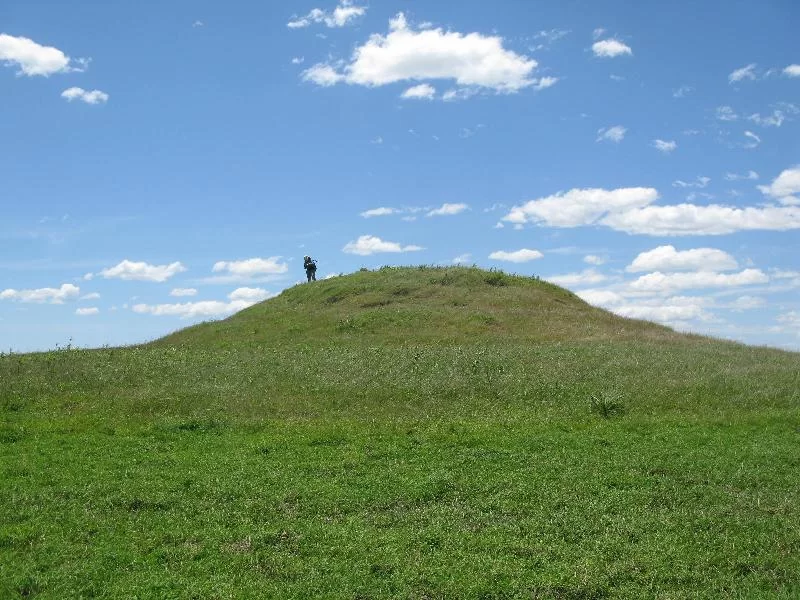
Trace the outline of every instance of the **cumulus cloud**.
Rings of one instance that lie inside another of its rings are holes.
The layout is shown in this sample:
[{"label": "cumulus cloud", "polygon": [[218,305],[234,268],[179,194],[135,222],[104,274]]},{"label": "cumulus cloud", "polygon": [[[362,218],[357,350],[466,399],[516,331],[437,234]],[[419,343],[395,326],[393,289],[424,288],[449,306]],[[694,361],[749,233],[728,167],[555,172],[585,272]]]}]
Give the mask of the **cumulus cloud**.
[{"label": "cumulus cloud", "polygon": [[98,274],[107,279],[114,278],[125,280],[129,280],[159,282],[163,282],[177,274],[188,270],[179,262],[174,262],[167,265],[151,265],[147,263],[131,261],[126,259],[115,266],[103,270]]},{"label": "cumulus cloud", "polygon": [[719,271],[734,270],[739,267],[737,261],[730,255],[722,250],[710,248],[701,248],[679,251],[672,245],[664,245],[639,254],[625,270],[631,273],[649,271]]},{"label": "cumulus cloud", "polygon": [[788,205],[792,205],[800,203],[799,195],[800,197],[800,164],[783,170],[776,179],[769,186],[758,186],[758,188],[763,194],[779,200],[783,204]]},{"label": "cumulus cloud", "polygon": [[273,297],[275,294],[264,289],[260,288],[241,287],[232,291],[228,296],[229,300],[234,301],[244,301],[254,303]]},{"label": "cumulus cloud", "polygon": [[175,288],[170,291],[169,295],[173,297],[186,297],[195,296],[197,293],[197,289],[193,288]]},{"label": "cumulus cloud", "polygon": [[652,143],[653,147],[662,152],[666,154],[673,152],[677,147],[677,143],[674,141],[667,141],[659,139],[655,139]]},{"label": "cumulus cloud", "polygon": [[538,65],[537,61],[504,48],[502,38],[498,36],[487,36],[477,33],[464,34],[439,28],[416,30],[409,26],[403,13],[399,13],[390,22],[389,34],[374,34],[362,45],[356,48],[349,63],[339,70],[330,64],[319,63],[304,72],[303,78],[323,86],[333,85],[340,82],[371,87],[406,81],[453,80],[460,86],[468,88],[475,87],[511,94],[536,83],[532,74]]},{"label": "cumulus cloud", "polygon": [[746,269],[738,273],[725,274],[708,271],[701,271],[684,273],[680,272],[672,273],[653,272],[642,276],[629,284],[630,290],[662,293],[688,289],[700,289],[730,287],[767,283],[770,278],[759,269]]},{"label": "cumulus cloud", "polygon": [[43,288],[22,290],[18,290],[10,288],[0,292],[0,300],[9,300],[27,303],[37,303],[62,304],[66,301],[73,300],[79,296],[80,288],[72,284],[65,283],[58,288]]},{"label": "cumulus cloud", "polygon": [[431,100],[435,97],[436,89],[432,86],[428,84],[420,84],[407,89],[401,96],[403,99],[422,99]]},{"label": "cumulus cloud", "polygon": [[85,103],[93,105],[101,104],[107,102],[109,98],[108,94],[99,90],[88,91],[78,87],[72,87],[65,90],[61,93],[61,97],[70,102],[74,100],[78,100]]},{"label": "cumulus cloud", "polygon": [[228,294],[228,301],[204,301],[180,303],[151,305],[138,303],[131,308],[134,312],[142,314],[150,314],[156,316],[175,316],[185,319],[204,317],[215,317],[228,315],[249,307],[258,302],[276,295],[261,288],[240,287]]},{"label": "cumulus cloud", "polygon": [[253,304],[242,300],[229,302],[219,301],[205,301],[169,304],[147,305],[149,304],[137,304],[132,307],[133,312],[143,314],[150,314],[156,316],[177,316],[183,319],[202,317],[216,317],[231,314],[248,307]]},{"label": "cumulus cloud", "polygon": [[363,16],[366,11],[366,7],[354,5],[351,0],[342,0],[338,6],[331,12],[316,8],[312,9],[308,14],[302,17],[296,18],[287,23],[287,27],[293,29],[304,28],[316,23],[323,23],[330,28],[339,28],[347,25],[358,17]]},{"label": "cumulus cloud", "polygon": [[95,307],[89,307],[85,308],[80,308],[76,309],[75,314],[79,316],[90,316],[94,315],[99,314],[99,308]]},{"label": "cumulus cloud", "polygon": [[784,75],[791,77],[800,77],[800,64],[793,64],[784,68],[783,71]]},{"label": "cumulus cloud", "polygon": [[602,128],[598,130],[598,136],[596,140],[597,142],[604,141],[610,141],[615,143],[619,143],[624,139],[627,129],[622,126],[618,125],[607,128]]},{"label": "cumulus cloud", "polygon": [[586,285],[592,285],[609,280],[607,276],[593,269],[587,269],[579,273],[573,273],[546,277],[547,281],[563,287],[578,287]]},{"label": "cumulus cloud", "polygon": [[380,253],[398,253],[424,250],[421,246],[411,245],[404,246],[395,242],[385,241],[376,236],[368,235],[364,235],[359,237],[356,241],[349,241],[343,248],[343,252],[353,254],[364,256]]},{"label": "cumulus cloud", "polygon": [[469,209],[469,205],[462,203],[445,203],[440,207],[429,211],[426,216],[430,217],[437,216],[450,216],[458,214]]},{"label": "cumulus cloud", "polygon": [[528,202],[520,206],[514,206],[502,220],[516,224],[535,223],[555,227],[573,227],[592,224],[609,212],[614,212],[648,205],[658,198],[658,192],[651,188],[623,188],[610,190],[596,189],[573,189],[565,193],[560,192],[554,195]]},{"label": "cumulus cloud", "polygon": [[784,231],[800,228],[800,206],[733,207],[714,204],[703,206],[688,203],[660,206],[651,205],[658,197],[658,192],[652,188],[622,188],[615,190],[593,189],[576,189],[531,201],[519,206],[514,206],[502,220],[520,226],[527,223],[553,227],[574,227],[592,225],[600,225],[627,233],[659,236],[672,235],[719,235],[748,230],[763,230]]},{"label": "cumulus cloud", "polygon": [[738,311],[750,310],[766,306],[766,302],[765,298],[753,296],[745,295],[739,297],[730,304],[728,308]]},{"label": "cumulus cloud", "polygon": [[615,230],[633,234],[642,234],[658,236],[673,235],[720,235],[749,230],[762,230],[783,231],[800,228],[800,209],[792,207],[751,207],[739,208],[714,204],[705,206],[683,203],[683,204],[664,206],[650,206],[609,214],[603,218],[601,223]]},{"label": "cumulus cloud", "polygon": [[607,58],[625,55],[632,55],[632,49],[627,45],[616,39],[608,39],[595,42],[592,46],[592,50],[595,56]]},{"label": "cumulus cloud", "polygon": [[288,272],[288,265],[280,261],[281,256],[273,256],[266,258],[254,258],[236,261],[217,261],[213,266],[212,271],[226,273],[239,277],[253,277],[267,275],[276,275]]},{"label": "cumulus cloud", "polygon": [[753,63],[735,70],[727,76],[730,84],[745,80],[756,80],[757,78],[755,71],[757,65]]},{"label": "cumulus cloud", "polygon": [[543,254],[539,251],[525,248],[511,252],[503,251],[494,251],[488,257],[493,260],[513,262],[514,263],[523,263],[542,258]]},{"label": "cumulus cloud", "polygon": [[13,65],[19,68],[18,74],[30,76],[49,76],[53,74],[74,71],[80,71],[84,69],[88,61],[84,60],[75,61],[79,66],[71,66],[71,59],[60,50],[54,47],[40,45],[29,38],[12,36],[0,32],[0,62],[9,65]]}]

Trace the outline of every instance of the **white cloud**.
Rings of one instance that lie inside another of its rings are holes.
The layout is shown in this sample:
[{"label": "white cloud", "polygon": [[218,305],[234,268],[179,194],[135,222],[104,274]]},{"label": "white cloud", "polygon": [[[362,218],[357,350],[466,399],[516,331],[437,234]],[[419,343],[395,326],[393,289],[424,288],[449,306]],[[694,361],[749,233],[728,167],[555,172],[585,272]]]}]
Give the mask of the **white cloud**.
[{"label": "white cloud", "polygon": [[738,120],[739,117],[731,106],[720,106],[716,108],[716,118],[721,121],[729,122]]},{"label": "white cloud", "polygon": [[603,36],[606,32],[606,28],[597,28],[593,30],[593,39],[597,40],[598,39]]},{"label": "white cloud", "polygon": [[709,177],[702,176],[698,176],[694,182],[686,182],[681,180],[677,180],[672,183],[672,187],[687,188],[698,188],[702,189],[707,187],[711,180]]},{"label": "white cloud", "polygon": [[180,262],[174,262],[167,265],[151,265],[144,262],[138,262],[130,261],[126,259],[115,266],[103,270],[98,274],[106,278],[116,278],[124,280],[163,282],[179,273],[187,270]]},{"label": "white cloud", "polygon": [[234,301],[244,301],[254,303],[262,301],[275,296],[275,294],[264,289],[260,288],[241,287],[232,291],[228,296],[229,300]]},{"label": "white cloud", "polygon": [[293,57],[291,60],[291,64],[301,64],[305,61],[304,57]]},{"label": "white cloud", "polygon": [[378,216],[386,216],[396,214],[402,212],[398,209],[387,207],[378,207],[380,208],[370,209],[359,214],[364,218],[370,218]]},{"label": "white cloud", "polygon": [[656,321],[670,325],[676,325],[686,321],[695,320],[710,320],[714,317],[703,309],[710,301],[706,298],[687,296],[673,296],[665,298],[658,297],[654,298],[628,297],[623,293],[602,289],[590,289],[576,292],[577,295],[590,304],[603,307],[623,317]]},{"label": "white cloud", "polygon": [[677,251],[673,245],[658,246],[652,250],[640,253],[626,269],[627,272],[662,271],[696,271],[700,270],[709,271],[719,271],[734,270],[739,267],[737,261],[730,255],[722,250],[710,248],[700,248],[683,251]]},{"label": "white cloud", "polygon": [[511,252],[503,251],[494,251],[488,257],[493,260],[513,262],[514,263],[523,263],[542,258],[543,254],[537,250],[533,250],[525,248]]},{"label": "white cloud", "polygon": [[545,89],[550,87],[556,84],[560,79],[556,77],[545,76],[537,80],[534,84],[534,89],[539,90]]},{"label": "white cloud", "polygon": [[800,77],[800,64],[793,64],[784,68],[783,71],[784,75],[791,77]]},{"label": "white cloud", "polygon": [[204,26],[204,22],[200,20],[196,20],[192,23],[192,27],[195,28],[203,27]]},{"label": "white cloud", "polygon": [[757,78],[755,71],[757,65],[754,63],[741,68],[734,70],[728,77],[729,83],[733,83],[738,82],[744,80],[756,80]]},{"label": "white cloud", "polygon": [[151,314],[155,316],[177,316],[184,319],[200,317],[215,317],[230,314],[251,306],[253,303],[245,301],[239,300],[230,302],[216,301],[205,301],[170,304],[161,304],[155,305],[141,304],[137,304],[132,307],[133,311],[140,314]]},{"label": "white cloud", "polygon": [[683,85],[673,91],[673,97],[678,98],[682,98],[694,91],[693,87],[687,85]]},{"label": "white cloud", "polygon": [[680,272],[666,274],[661,272],[650,273],[642,276],[629,284],[630,290],[663,293],[688,289],[704,289],[709,288],[732,287],[765,283],[769,282],[769,277],[758,269],[746,269],[738,273],[725,274],[708,271],[701,271],[684,273]]},{"label": "white cloud", "polygon": [[9,288],[0,292],[0,300],[11,300],[26,303],[39,303],[62,304],[66,301],[75,299],[79,296],[80,288],[72,284],[65,283],[58,288],[45,288],[22,290],[18,290]]},{"label": "white cloud", "polygon": [[366,7],[357,6],[348,0],[343,0],[331,13],[318,8],[312,9],[307,15],[293,20],[287,23],[287,27],[294,29],[307,27],[315,23],[323,23],[330,28],[339,28],[345,26],[358,17],[363,16],[366,11]]},{"label": "white cloud", "polygon": [[364,235],[359,237],[356,241],[349,241],[343,248],[343,252],[365,256],[377,253],[397,253],[423,250],[421,246],[412,245],[402,246],[401,244],[382,240],[378,237],[369,235]]},{"label": "white cloud", "polygon": [[436,94],[436,90],[433,86],[423,83],[407,89],[401,96],[403,99],[421,99],[432,100]]},{"label": "white cloud", "polygon": [[191,288],[175,288],[170,291],[169,295],[173,297],[186,297],[195,296],[197,293],[197,289]]},{"label": "white cloud", "polygon": [[749,170],[746,174],[742,174],[730,173],[731,172],[726,173],[725,178],[727,181],[750,180],[755,180],[759,179],[759,174],[753,170]]},{"label": "white cloud", "polygon": [[213,265],[212,272],[226,272],[231,275],[239,277],[252,277],[266,275],[274,275],[286,273],[288,270],[288,264],[280,262],[280,256],[273,256],[266,258],[254,258],[236,261],[218,261]]},{"label": "white cloud", "polygon": [[88,91],[78,87],[71,87],[62,92],[61,97],[70,102],[74,100],[79,100],[85,103],[93,105],[99,104],[107,102],[109,98],[108,94],[99,90]]},{"label": "white cloud", "polygon": [[766,301],[763,297],[758,297],[745,295],[738,297],[735,301],[730,304],[729,308],[738,311],[749,310],[766,306]]},{"label": "white cloud", "polygon": [[800,208],[792,206],[747,207],[743,208],[723,206],[714,204],[703,206],[688,203],[662,206],[650,206],[658,197],[658,192],[652,188],[623,188],[615,190],[591,189],[576,189],[528,202],[520,206],[514,206],[502,220],[520,226],[529,223],[553,227],[574,227],[590,225],[603,225],[615,230],[633,234],[658,235],[718,235],[747,230],[763,230],[784,231],[800,228]]},{"label": "white cloud", "polygon": [[92,273],[87,273],[81,278],[84,280],[89,281],[93,279],[94,278],[94,274]]},{"label": "white cloud", "polygon": [[517,224],[536,223],[554,227],[573,227],[595,223],[602,216],[609,213],[648,205],[658,198],[658,192],[652,188],[622,188],[609,191],[601,189],[573,189],[565,193],[560,192],[554,195],[528,202],[521,206],[514,206],[502,220]]},{"label": "white cloud", "polygon": [[604,141],[611,141],[617,143],[621,142],[624,138],[627,131],[625,127],[618,125],[612,127],[599,129],[598,132],[597,142]]},{"label": "white cloud", "polygon": [[452,263],[457,265],[470,263],[472,260],[472,255],[468,253],[460,255],[453,259]]},{"label": "white cloud", "polygon": [[761,138],[752,132],[750,131],[745,131],[743,135],[749,138],[754,142],[744,144],[744,148],[754,148],[758,146],[761,142]]},{"label": "white cloud", "polygon": [[764,127],[779,127],[787,120],[791,120],[791,117],[800,113],[800,108],[791,103],[785,102],[780,102],[770,115],[763,116],[759,113],[750,114],[746,119]]},{"label": "white cloud", "polygon": [[781,172],[777,178],[769,186],[758,186],[759,190],[766,195],[779,200],[783,204],[789,205],[798,203],[798,196],[800,196],[800,165],[796,165]]},{"label": "white cloud", "polygon": [[547,281],[563,287],[575,287],[600,283],[608,280],[607,276],[593,269],[587,269],[579,273],[573,273],[569,274],[546,277]]},{"label": "white cloud", "polygon": [[607,214],[600,223],[618,231],[634,234],[642,234],[658,236],[675,235],[719,235],[749,230],[763,230],[782,231],[800,228],[800,209],[790,207],[738,208],[713,204],[705,206],[684,203],[676,205],[643,207]]},{"label": "white cloud", "polygon": [[475,88],[465,87],[461,88],[447,90],[442,96],[442,100],[446,102],[469,99],[479,93],[479,90]]},{"label": "white cloud", "polygon": [[60,50],[54,47],[43,46],[26,37],[16,37],[2,33],[0,37],[0,63],[15,65],[19,67],[19,74],[30,76],[40,75],[45,77],[57,73],[64,73],[74,70],[81,70],[70,66],[71,59]]},{"label": "white cloud", "polygon": [[444,203],[441,207],[429,211],[426,216],[430,217],[437,216],[450,216],[458,214],[469,209],[469,205],[462,203]]},{"label": "white cloud", "polygon": [[384,141],[382,137],[380,136],[378,136],[369,141],[371,142],[369,143],[378,145],[383,144]]},{"label": "white cloud", "polygon": [[677,147],[677,143],[674,141],[667,141],[659,139],[655,139],[652,143],[653,147],[662,152],[666,154],[673,152]]},{"label": "white cloud", "polygon": [[302,76],[303,80],[312,82],[323,87],[329,87],[343,81],[345,77],[337,72],[332,66],[326,64],[318,63],[303,72]]},{"label": "white cloud", "polygon": [[609,58],[624,55],[632,55],[632,49],[627,45],[615,39],[608,39],[595,42],[592,46],[592,51],[596,57],[604,57]]},{"label": "white cloud", "polygon": [[597,266],[605,264],[606,260],[605,258],[595,255],[588,255],[584,257],[583,261],[588,264]]},{"label": "white cloud", "polygon": [[486,36],[479,33],[464,34],[439,28],[434,29],[414,30],[409,26],[402,12],[390,21],[389,34],[373,34],[366,43],[355,49],[351,61],[339,71],[329,64],[320,63],[305,72],[303,78],[323,86],[341,82],[372,87],[404,81],[416,81],[452,79],[460,86],[482,88],[507,93],[516,92],[535,83],[531,76],[538,64],[535,60],[503,48],[503,38],[496,36]]},{"label": "white cloud", "polygon": [[548,44],[551,44],[555,42],[569,34],[571,32],[568,30],[552,29],[550,30],[541,30],[533,35],[534,39],[542,40]]},{"label": "white cloud", "polygon": [[86,308],[80,308],[76,309],[75,314],[79,316],[90,316],[95,315],[99,313],[99,308],[95,307],[90,307]]},{"label": "white cloud", "polygon": [[93,293],[86,294],[80,297],[80,300],[84,301],[87,300],[91,300],[98,299],[101,297],[99,293],[95,292],[91,292]]}]

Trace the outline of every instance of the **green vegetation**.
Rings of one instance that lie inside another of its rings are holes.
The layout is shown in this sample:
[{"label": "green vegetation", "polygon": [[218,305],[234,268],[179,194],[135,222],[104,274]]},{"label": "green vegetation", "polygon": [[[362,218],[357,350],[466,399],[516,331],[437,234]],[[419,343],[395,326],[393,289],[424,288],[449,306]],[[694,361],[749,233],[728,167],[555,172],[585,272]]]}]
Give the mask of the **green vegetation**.
[{"label": "green vegetation", "polygon": [[295,287],[228,319],[188,328],[153,343],[130,348],[76,349],[0,357],[0,598],[642,598],[795,598],[800,596],[800,355],[686,335],[647,322],[627,320],[589,306],[569,292],[538,280],[467,268],[388,268]]}]

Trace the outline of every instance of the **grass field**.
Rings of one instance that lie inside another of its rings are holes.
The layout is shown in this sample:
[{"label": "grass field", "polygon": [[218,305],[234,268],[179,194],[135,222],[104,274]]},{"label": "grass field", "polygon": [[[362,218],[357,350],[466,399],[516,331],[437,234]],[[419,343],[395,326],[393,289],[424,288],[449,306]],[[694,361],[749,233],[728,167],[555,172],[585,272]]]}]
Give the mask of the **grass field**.
[{"label": "grass field", "polygon": [[138,347],[2,355],[0,367],[0,598],[800,598],[800,354],[682,335],[655,324],[624,319],[585,304],[571,293],[538,280],[467,268],[422,268],[381,269],[296,287],[223,321],[203,324]]}]

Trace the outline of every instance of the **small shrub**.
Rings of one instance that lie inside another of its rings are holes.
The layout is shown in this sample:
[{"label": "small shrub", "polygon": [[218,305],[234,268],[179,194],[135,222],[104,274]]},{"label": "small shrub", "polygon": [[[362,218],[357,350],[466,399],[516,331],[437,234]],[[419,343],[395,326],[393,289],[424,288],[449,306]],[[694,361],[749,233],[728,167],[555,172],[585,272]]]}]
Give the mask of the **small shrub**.
[{"label": "small shrub", "polygon": [[496,286],[498,287],[507,285],[507,278],[505,274],[501,271],[496,271],[492,270],[489,274],[487,274],[484,278],[485,283],[491,286]]},{"label": "small shrub", "polygon": [[614,393],[600,392],[601,393],[592,394],[590,398],[590,411],[606,419],[608,419],[616,415],[624,414],[625,409],[624,404],[618,394]]}]

